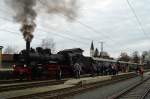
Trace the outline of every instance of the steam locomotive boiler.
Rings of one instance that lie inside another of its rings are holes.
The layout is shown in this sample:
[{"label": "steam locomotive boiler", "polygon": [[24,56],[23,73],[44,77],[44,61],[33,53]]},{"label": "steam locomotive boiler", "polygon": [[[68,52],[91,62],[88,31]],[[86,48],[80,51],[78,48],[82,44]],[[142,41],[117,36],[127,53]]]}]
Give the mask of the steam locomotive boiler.
[{"label": "steam locomotive boiler", "polygon": [[62,75],[60,76],[67,77],[71,77],[75,75],[74,72],[74,65],[75,63],[79,63],[82,69],[81,73],[83,74],[92,72],[92,59],[89,57],[82,56],[83,50],[79,48],[69,49],[64,50],[60,51],[56,54],[52,54],[50,49],[44,49],[40,47],[39,47],[35,49],[32,49],[32,47],[29,51],[25,50],[22,50],[19,54],[15,54],[14,57],[15,63],[14,68],[14,72],[15,76],[21,78],[19,79],[24,79],[24,78],[28,79],[45,78],[52,78]]}]

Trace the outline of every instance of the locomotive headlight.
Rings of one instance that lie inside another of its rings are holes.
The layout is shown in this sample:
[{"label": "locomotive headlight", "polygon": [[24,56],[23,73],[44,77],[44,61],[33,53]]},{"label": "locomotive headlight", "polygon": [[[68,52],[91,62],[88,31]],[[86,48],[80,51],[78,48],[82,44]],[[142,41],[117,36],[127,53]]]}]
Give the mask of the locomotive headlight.
[{"label": "locomotive headlight", "polygon": [[24,67],[27,67],[27,65],[24,65]]}]

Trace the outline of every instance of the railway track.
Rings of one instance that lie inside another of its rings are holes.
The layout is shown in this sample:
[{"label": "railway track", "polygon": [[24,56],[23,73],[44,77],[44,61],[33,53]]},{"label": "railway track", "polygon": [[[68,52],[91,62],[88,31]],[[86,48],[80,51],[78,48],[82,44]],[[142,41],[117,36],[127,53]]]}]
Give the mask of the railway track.
[{"label": "railway track", "polygon": [[11,79],[7,80],[0,80],[0,85],[5,84],[12,84],[19,83],[17,84],[22,83],[35,82],[45,81],[56,80],[54,79],[50,79],[36,80],[24,80],[14,79]]},{"label": "railway track", "polygon": [[[29,81],[27,80],[21,81],[17,79],[9,80],[4,80],[0,82],[0,92],[8,91],[15,90],[26,89],[27,88],[40,87],[44,86],[55,85],[62,84],[66,81],[70,79],[73,79],[71,78],[64,78],[66,79],[58,80],[45,80],[39,81],[41,80],[35,80]],[[82,75],[81,78],[82,78],[90,76],[89,74],[85,74],[87,75]]]},{"label": "railway track", "polygon": [[[71,87],[69,87],[57,90],[49,91],[42,93],[38,93],[27,95],[17,97],[11,98],[9,99],[65,99],[65,98],[70,96],[71,95],[80,94],[78,93],[84,92],[89,90],[94,89],[98,87],[103,86],[114,83],[125,80],[126,79],[131,78],[131,76],[128,76],[124,78],[123,79],[121,75],[120,77],[122,78],[118,79],[119,78],[115,76],[113,77],[112,78],[112,79],[107,81],[97,82],[95,83],[82,85],[82,83],[78,83],[78,84]],[[135,75],[132,75],[133,78]]]},{"label": "railway track", "polygon": [[55,85],[64,83],[67,79],[62,79],[64,80],[50,80],[40,81],[36,81],[32,82],[34,81],[30,82],[23,82],[8,84],[1,84],[0,87],[0,92],[9,91],[13,90],[17,90],[29,88],[38,87],[51,85]]},{"label": "railway track", "polygon": [[[38,81],[36,82],[41,81],[53,80],[55,79],[50,78],[52,79],[40,80],[24,80],[14,79],[0,80],[0,84],[7,84],[18,83],[22,83],[25,82],[23,83],[28,82],[33,82]],[[80,76],[82,77],[80,78],[89,77],[91,76],[91,74],[85,74]],[[70,79],[74,77],[66,77],[66,79]]]},{"label": "railway track", "polygon": [[108,98],[109,99],[150,99],[148,96],[150,95],[150,77],[140,82],[135,84],[132,86],[131,86],[117,94],[114,95]]},{"label": "railway track", "polygon": [[0,80],[0,84],[6,84],[13,83],[17,83],[22,82],[18,80],[20,79],[9,79],[7,80]]}]

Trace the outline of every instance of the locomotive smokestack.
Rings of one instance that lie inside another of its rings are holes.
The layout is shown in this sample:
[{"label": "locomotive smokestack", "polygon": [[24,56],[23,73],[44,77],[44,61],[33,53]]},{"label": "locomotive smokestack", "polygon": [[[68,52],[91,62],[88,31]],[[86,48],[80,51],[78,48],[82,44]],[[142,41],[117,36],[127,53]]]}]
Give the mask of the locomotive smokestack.
[{"label": "locomotive smokestack", "polygon": [[29,56],[30,50],[30,41],[28,40],[26,40],[26,65],[29,66],[30,61],[29,63],[30,59],[28,58],[30,58]]},{"label": "locomotive smokestack", "polygon": [[30,44],[31,42],[33,37],[32,32],[33,32],[36,25],[33,23],[31,23],[29,24],[25,22],[22,27],[21,30],[21,31],[23,34],[24,38],[26,42],[26,63],[28,67],[30,64],[30,59],[29,55],[30,51]]},{"label": "locomotive smokestack", "polygon": [[30,50],[30,41],[26,41],[26,50],[28,54]]}]

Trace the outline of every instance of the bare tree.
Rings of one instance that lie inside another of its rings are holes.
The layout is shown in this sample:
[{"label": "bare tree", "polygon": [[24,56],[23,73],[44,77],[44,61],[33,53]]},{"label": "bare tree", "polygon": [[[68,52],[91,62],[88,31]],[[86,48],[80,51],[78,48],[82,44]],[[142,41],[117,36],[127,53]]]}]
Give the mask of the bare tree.
[{"label": "bare tree", "polygon": [[136,63],[140,63],[140,56],[138,52],[139,51],[135,51],[134,53],[133,51],[132,58],[132,62]]},{"label": "bare tree", "polygon": [[55,47],[56,44],[52,38],[46,38],[44,39],[43,39],[40,45],[42,48],[47,49],[51,49],[52,53],[55,53],[55,49],[56,45]]},{"label": "bare tree", "polygon": [[131,58],[130,57],[126,52],[122,52],[119,57],[118,60],[122,61],[126,61],[126,62],[130,61]]},{"label": "bare tree", "polygon": [[18,50],[16,46],[12,46],[8,45],[5,49],[4,47],[4,52],[2,53],[7,54],[11,54],[18,53]]},{"label": "bare tree", "polygon": [[[145,53],[145,57],[144,61],[150,61],[150,51],[147,51],[146,55]],[[144,51],[142,54],[143,56]]]},{"label": "bare tree", "polygon": [[143,64],[145,62],[147,57],[149,54],[149,52],[147,51],[143,51],[141,56],[141,60]]}]

